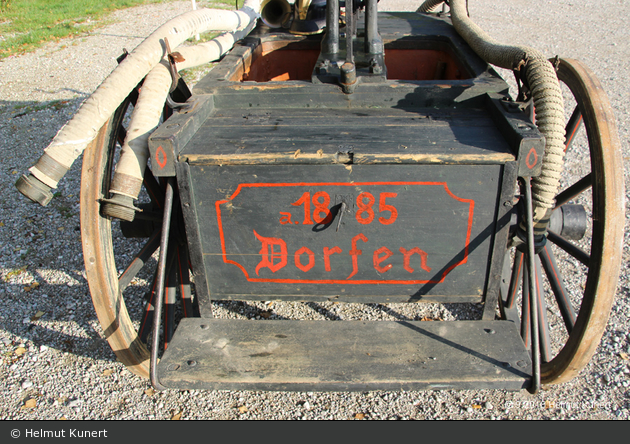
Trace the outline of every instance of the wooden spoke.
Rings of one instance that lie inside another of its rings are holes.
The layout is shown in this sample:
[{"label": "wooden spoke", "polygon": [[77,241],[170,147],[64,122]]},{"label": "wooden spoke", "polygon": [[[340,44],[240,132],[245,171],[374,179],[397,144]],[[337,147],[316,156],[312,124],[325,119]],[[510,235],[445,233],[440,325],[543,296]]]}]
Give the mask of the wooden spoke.
[{"label": "wooden spoke", "polygon": [[506,307],[511,308],[513,307],[517,296],[521,279],[523,268],[523,264],[524,254],[520,250],[516,250],[515,253],[514,265],[513,267],[507,296]]},{"label": "wooden spoke", "polygon": [[557,195],[556,200],[555,208],[559,208],[561,206],[567,203],[588,189],[592,186],[592,177],[590,173],[584,177],[563,191]]},{"label": "wooden spoke", "polygon": [[583,121],[579,106],[576,106],[565,128],[565,152],[568,151],[575,137],[575,136]]},{"label": "wooden spoke", "polygon": [[145,174],[143,178],[143,183],[150,198],[152,202],[156,205],[158,209],[162,209],[164,204],[164,192],[162,188],[158,182],[149,168],[145,169]]},{"label": "wooden spoke", "polygon": [[150,258],[159,246],[159,231],[156,231],[143,246],[121,275],[118,281],[119,290],[123,292]]},{"label": "wooden spoke", "polygon": [[[174,259],[168,267],[167,265],[167,274],[165,286],[164,313],[164,346],[163,348],[165,351],[173,336],[175,327],[175,314],[176,300],[177,278],[177,272]],[[175,256],[173,252],[173,260]]]},{"label": "wooden spoke", "polygon": [[531,311],[530,302],[531,300],[530,295],[529,276],[527,272],[523,272],[522,275],[522,299],[521,322],[521,335],[525,345],[528,350],[531,350],[531,342],[532,338],[531,331]]},{"label": "wooden spoke", "polygon": [[540,260],[537,254],[535,261],[536,291],[537,299],[539,335],[540,346],[540,350],[542,362],[548,362],[552,359],[551,344],[545,299],[545,291],[542,282],[542,270]]},{"label": "wooden spoke", "polygon": [[565,287],[562,276],[557,266],[553,252],[553,250],[546,244],[540,254],[540,259],[544,269],[562,316],[568,333],[570,334],[576,322],[576,315],[570,300],[568,292]]},{"label": "wooden spoke", "polygon": [[550,231],[548,233],[548,240],[552,242],[562,249],[570,255],[588,267],[590,262],[590,258],[589,254],[585,252],[581,249],[570,242],[561,236]]},{"label": "wooden spoke", "polygon": [[154,275],[150,289],[145,296],[146,304],[143,316],[138,333],[140,338],[143,343],[147,342],[150,334],[153,323],[154,310],[155,308],[154,304],[154,300],[156,292],[157,280],[157,269],[154,274]]}]

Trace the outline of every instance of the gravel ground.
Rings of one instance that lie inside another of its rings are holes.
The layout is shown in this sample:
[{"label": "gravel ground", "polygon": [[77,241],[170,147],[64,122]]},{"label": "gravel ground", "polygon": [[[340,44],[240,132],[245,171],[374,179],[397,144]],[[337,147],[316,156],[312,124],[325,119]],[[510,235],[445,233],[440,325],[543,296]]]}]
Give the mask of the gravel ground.
[{"label": "gravel ground", "polygon": [[[79,228],[80,167],[76,164],[63,180],[52,203],[44,209],[29,203],[14,190],[15,179],[36,161],[53,136],[113,68],[123,48],[132,49],[155,28],[174,15],[190,9],[188,0],[140,7],[115,13],[105,26],[85,36],[50,44],[31,54],[0,60],[0,182],[4,191],[0,199],[0,393],[0,419],[462,419],[630,419],[629,365],[630,341],[628,318],[630,314],[628,252],[630,241],[626,230],[621,278],[607,330],[591,363],[572,382],[545,388],[536,398],[524,392],[476,391],[331,393],[220,391],[176,391],[154,392],[147,381],[131,374],[114,358],[94,313],[83,268]],[[488,1],[470,1],[471,17],[499,41],[531,45],[550,56],[557,55],[583,60],[601,80],[616,114],[626,167],[630,158],[629,86],[625,76],[630,58],[630,44],[625,21],[630,17],[630,3],[622,0],[602,0],[595,9],[586,0],[502,0],[498,9]],[[475,317],[479,307],[430,306],[418,308],[394,304],[383,306],[350,304],[346,307],[310,304],[273,304],[274,315],[293,318],[322,319],[331,312],[348,319],[415,319],[419,316],[447,319]],[[255,303],[217,307],[219,316],[252,317],[268,307]],[[381,0],[381,10],[414,10],[420,3],[398,0]],[[630,189],[626,168],[626,189]]]}]

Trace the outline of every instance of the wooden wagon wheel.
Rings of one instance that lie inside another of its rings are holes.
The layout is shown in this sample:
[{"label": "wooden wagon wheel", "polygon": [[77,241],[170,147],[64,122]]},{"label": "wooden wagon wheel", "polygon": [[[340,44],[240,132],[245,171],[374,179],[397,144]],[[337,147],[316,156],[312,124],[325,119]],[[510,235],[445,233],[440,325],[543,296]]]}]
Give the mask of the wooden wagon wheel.
[{"label": "wooden wagon wheel", "polygon": [[[566,146],[565,173],[554,211],[556,215],[571,202],[584,207],[586,217],[586,235],[581,239],[569,240],[550,229],[545,246],[536,255],[536,287],[539,293],[538,301],[539,339],[541,360],[540,375],[542,384],[562,383],[571,379],[588,364],[598,345],[606,327],[616,288],[622,255],[624,218],[624,193],[621,148],[611,107],[601,85],[591,71],[578,61],[561,58],[557,73],[565,94],[565,102],[574,110],[566,125]],[[502,312],[504,317],[514,319],[520,306],[521,332],[525,343],[529,348],[532,335],[529,329],[528,283],[526,270],[527,254],[514,250],[511,270],[504,271],[504,292]],[[576,181],[568,178],[577,174],[581,179]],[[516,303],[521,293],[521,304]]]},{"label": "wooden wagon wheel", "polygon": [[[145,210],[131,223],[116,221],[102,215],[101,202],[107,197],[114,163],[126,134],[125,126],[138,93],[134,90],[100,130],[97,137],[84,153],[81,187],[81,231],[84,257],[88,281],[95,310],[106,337],[117,358],[134,373],[149,378],[150,355],[147,343],[152,324],[152,298],[155,292],[157,262],[155,258],[159,249],[161,217],[164,194],[163,188],[147,167],[141,196],[146,202],[140,206]],[[175,289],[179,288],[184,316],[198,315],[198,309],[193,306],[190,291],[188,252],[181,236],[172,236],[174,248],[168,247],[166,297],[164,314],[166,318],[163,323],[167,340],[173,333],[175,321]],[[170,231],[183,233],[175,208]]]}]

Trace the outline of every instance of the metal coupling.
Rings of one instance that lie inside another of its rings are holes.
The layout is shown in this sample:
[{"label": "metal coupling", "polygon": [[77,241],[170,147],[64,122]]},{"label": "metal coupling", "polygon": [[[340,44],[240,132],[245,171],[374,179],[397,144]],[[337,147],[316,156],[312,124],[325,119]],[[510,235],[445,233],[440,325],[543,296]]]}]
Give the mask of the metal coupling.
[{"label": "metal coupling", "polygon": [[44,183],[30,173],[21,176],[17,181],[15,185],[19,192],[34,202],[44,206],[49,204],[53,197],[52,188]]}]

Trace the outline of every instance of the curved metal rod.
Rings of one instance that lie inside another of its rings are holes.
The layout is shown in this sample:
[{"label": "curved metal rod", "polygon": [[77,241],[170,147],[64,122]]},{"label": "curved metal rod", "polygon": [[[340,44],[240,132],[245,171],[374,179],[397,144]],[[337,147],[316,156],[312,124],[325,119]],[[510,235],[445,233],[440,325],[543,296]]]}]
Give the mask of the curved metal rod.
[{"label": "curved metal rod", "polygon": [[533,213],[532,201],[531,182],[529,178],[524,178],[525,198],[527,233],[527,268],[529,289],[531,318],[532,352],[532,361],[533,367],[532,384],[528,391],[533,394],[537,394],[540,389],[540,357],[538,305],[538,295],[536,285],[536,270],[535,261],[536,255],[534,249],[534,236]]},{"label": "curved metal rod", "polygon": [[152,202],[156,205],[158,209],[162,209],[164,202],[164,192],[158,181],[153,174],[150,168],[146,168],[143,180],[144,185],[147,192]]},{"label": "curved metal rod", "polygon": [[169,177],[167,181],[164,205],[164,209],[161,238],[160,243],[160,254],[158,264],[157,287],[153,325],[150,367],[150,377],[152,386],[157,390],[164,390],[167,388],[160,384],[157,373],[158,356],[161,316],[164,299],[166,272],[167,252],[169,240],[169,235],[173,203],[174,187],[174,178]]}]

